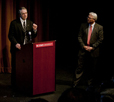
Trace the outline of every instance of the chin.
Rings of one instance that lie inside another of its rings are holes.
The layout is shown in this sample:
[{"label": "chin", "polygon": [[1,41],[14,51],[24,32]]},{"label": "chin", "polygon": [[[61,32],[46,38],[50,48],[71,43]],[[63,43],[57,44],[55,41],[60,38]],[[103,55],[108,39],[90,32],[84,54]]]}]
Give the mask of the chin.
[{"label": "chin", "polygon": [[23,20],[26,20],[28,18],[23,18]]}]

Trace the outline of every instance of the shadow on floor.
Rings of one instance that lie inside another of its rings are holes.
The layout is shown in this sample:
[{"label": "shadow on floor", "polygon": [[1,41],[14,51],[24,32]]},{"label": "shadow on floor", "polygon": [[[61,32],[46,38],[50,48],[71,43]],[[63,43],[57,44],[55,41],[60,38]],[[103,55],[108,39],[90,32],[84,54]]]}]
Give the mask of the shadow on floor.
[{"label": "shadow on floor", "polygon": [[51,93],[41,94],[43,95],[28,96],[24,94],[18,92],[14,92],[11,87],[11,74],[0,74],[0,102],[27,102],[32,99],[42,98],[48,100],[50,102],[57,102],[58,98],[60,97],[61,93],[65,91],[66,89],[71,87],[73,79],[73,75],[71,71],[59,69],[57,69],[56,72],[56,91]]}]

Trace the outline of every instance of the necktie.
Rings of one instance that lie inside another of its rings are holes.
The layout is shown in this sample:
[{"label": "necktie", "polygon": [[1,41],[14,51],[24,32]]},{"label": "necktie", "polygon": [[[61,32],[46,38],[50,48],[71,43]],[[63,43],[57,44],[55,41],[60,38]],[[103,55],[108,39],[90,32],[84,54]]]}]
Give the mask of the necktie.
[{"label": "necktie", "polygon": [[25,22],[23,22],[23,27],[25,33],[26,31],[26,29]]},{"label": "necktie", "polygon": [[24,45],[28,43],[28,40],[26,34],[26,29],[25,22],[23,22],[23,27],[25,35],[24,41]]},{"label": "necktie", "polygon": [[89,47],[90,43],[90,40],[92,32],[92,26],[90,26],[88,36],[87,44]]}]

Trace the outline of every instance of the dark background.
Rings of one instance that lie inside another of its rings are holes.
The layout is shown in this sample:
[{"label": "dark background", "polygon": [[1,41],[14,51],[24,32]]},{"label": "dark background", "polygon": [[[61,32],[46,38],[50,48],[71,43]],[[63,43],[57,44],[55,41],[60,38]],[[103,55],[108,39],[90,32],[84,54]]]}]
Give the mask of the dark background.
[{"label": "dark background", "polygon": [[10,47],[10,43],[8,39],[8,33],[10,22],[16,18],[20,17],[19,16],[18,12],[19,8],[23,6],[27,8],[28,12],[28,19],[29,19],[34,22],[38,25],[38,35],[35,39],[35,42],[46,41],[52,40],[56,40],[56,68],[58,68],[66,70],[66,69],[74,71],[75,70],[77,66],[78,52],[79,48],[78,39],[77,40],[79,30],[81,23],[85,23],[87,21],[87,17],[89,13],[90,12],[94,12],[98,14],[98,18],[97,23],[103,26],[104,30],[104,39],[103,44],[101,48],[101,55],[99,63],[99,71],[108,73],[105,75],[111,75],[113,72],[113,56],[114,58],[113,51],[113,22],[113,3],[112,3],[108,1],[98,1],[87,0],[89,1],[83,0],[76,1],[72,0],[65,0],[67,1],[59,0],[0,0],[0,4],[1,12],[0,11],[1,16],[0,21],[1,19],[0,28],[0,41],[1,39],[0,48],[1,46],[0,55],[2,56],[0,60],[0,72],[6,72],[4,71],[5,69],[7,73],[8,68],[9,69],[11,73],[11,66],[10,61],[11,63]]},{"label": "dark background", "polygon": [[[103,1],[104,2],[96,1],[77,1],[79,2],[73,1],[69,1],[52,1],[49,3],[50,7],[50,22],[51,22],[50,26],[51,26],[53,30],[52,30],[54,37],[52,38],[56,40],[56,62],[57,66],[64,66],[59,68],[61,68],[75,70],[77,66],[77,63],[79,46],[77,38],[79,30],[81,23],[85,23],[87,19],[89,12],[93,12],[97,13],[98,17],[97,23],[103,26],[104,32],[104,40],[101,49],[101,54],[99,63],[99,67],[98,71],[102,73],[105,76],[109,75],[109,76],[113,74],[113,34],[112,29],[113,31],[113,24],[112,26],[113,21],[113,17],[111,16],[113,13],[113,4],[112,6],[111,2]],[[51,41],[51,37],[50,35],[50,39]]]}]

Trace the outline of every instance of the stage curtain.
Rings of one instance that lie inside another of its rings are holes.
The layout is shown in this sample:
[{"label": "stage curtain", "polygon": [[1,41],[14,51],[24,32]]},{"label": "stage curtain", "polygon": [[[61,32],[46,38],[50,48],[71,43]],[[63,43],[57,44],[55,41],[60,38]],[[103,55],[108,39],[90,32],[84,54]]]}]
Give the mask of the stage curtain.
[{"label": "stage curtain", "polygon": [[44,3],[44,0],[0,0],[0,73],[11,73],[11,59],[10,48],[10,44],[11,44],[8,38],[8,35],[10,23],[11,21],[19,17],[19,16],[18,12],[19,8],[23,6],[27,8],[28,12],[28,19],[32,21],[38,25],[38,29],[37,31],[38,35],[37,36],[34,40],[35,42],[44,41],[50,40],[49,39],[49,9],[48,0],[46,0]]}]

